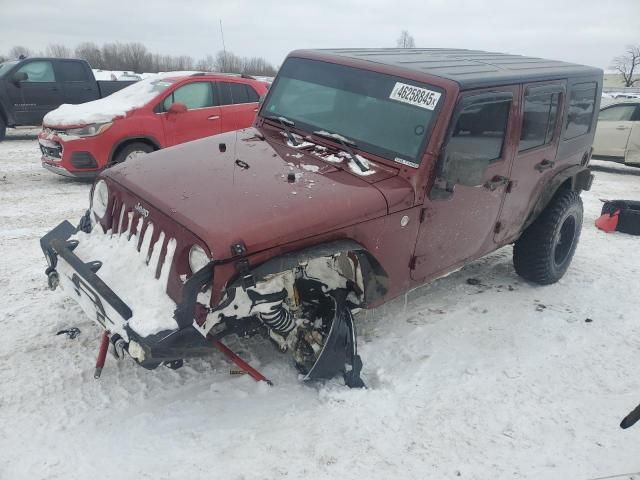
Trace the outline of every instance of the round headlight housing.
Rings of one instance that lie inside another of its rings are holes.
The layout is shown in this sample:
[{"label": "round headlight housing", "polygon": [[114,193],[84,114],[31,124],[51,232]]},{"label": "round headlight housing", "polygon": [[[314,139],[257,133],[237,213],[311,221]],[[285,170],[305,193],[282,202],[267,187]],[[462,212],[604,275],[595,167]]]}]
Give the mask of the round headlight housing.
[{"label": "round headlight housing", "polygon": [[210,259],[207,254],[203,248],[197,245],[193,245],[190,250],[189,255],[189,265],[192,272],[195,273],[205,267],[210,261]]},{"label": "round headlight housing", "polygon": [[95,185],[93,192],[92,203],[92,209],[95,215],[100,219],[106,214],[109,198],[109,192],[107,183],[103,180],[99,180]]}]

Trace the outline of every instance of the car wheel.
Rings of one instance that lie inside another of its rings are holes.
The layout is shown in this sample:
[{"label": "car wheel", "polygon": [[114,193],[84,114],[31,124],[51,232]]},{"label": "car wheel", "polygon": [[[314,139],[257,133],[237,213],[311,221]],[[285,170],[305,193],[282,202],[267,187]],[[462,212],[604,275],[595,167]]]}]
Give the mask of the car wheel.
[{"label": "car wheel", "polygon": [[513,260],[516,272],[522,277],[529,281],[543,285],[555,283],[564,275],[570,264],[579,240],[583,219],[583,207],[581,199],[578,193],[571,191],[564,190],[555,196],[552,201],[534,222],[523,233],[514,245]]},{"label": "car wheel", "polygon": [[112,164],[113,165],[125,162],[126,161],[131,160],[137,157],[154,151],[154,148],[148,144],[140,142],[135,142],[128,144],[119,151],[114,157]]},{"label": "car wheel", "polygon": [[1,114],[0,116],[0,142],[4,140],[5,139],[6,131],[6,124]]}]

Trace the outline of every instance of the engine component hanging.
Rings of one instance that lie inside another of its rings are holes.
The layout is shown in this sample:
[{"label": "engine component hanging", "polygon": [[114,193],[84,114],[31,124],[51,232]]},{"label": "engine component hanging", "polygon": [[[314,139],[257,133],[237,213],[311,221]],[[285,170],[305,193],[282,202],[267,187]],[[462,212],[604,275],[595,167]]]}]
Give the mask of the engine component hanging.
[{"label": "engine component hanging", "polygon": [[318,287],[318,282],[310,280],[304,280],[301,285],[308,295],[311,292],[311,297],[315,297],[315,301],[310,302],[311,308],[307,309],[306,315],[317,320],[313,321],[306,321],[297,329],[293,350],[297,369],[305,375],[304,380],[330,379],[339,374],[343,375],[346,385],[352,388],[364,388],[365,385],[360,376],[362,362],[357,352],[357,343],[353,317],[346,298],[347,290],[337,290],[328,295],[323,293]]}]

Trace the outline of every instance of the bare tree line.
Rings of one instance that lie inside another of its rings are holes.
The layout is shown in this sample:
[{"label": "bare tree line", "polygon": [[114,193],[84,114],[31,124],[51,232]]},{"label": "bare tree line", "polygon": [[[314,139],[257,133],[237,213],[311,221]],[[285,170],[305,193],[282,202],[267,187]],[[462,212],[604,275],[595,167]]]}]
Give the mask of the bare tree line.
[{"label": "bare tree line", "polygon": [[149,52],[143,44],[137,42],[123,43],[105,43],[101,47],[92,42],[83,42],[73,50],[66,45],[58,44],[49,44],[44,52],[34,52],[23,46],[15,46],[10,49],[7,56],[0,54],[0,61],[35,56],[43,56],[61,58],[77,58],[86,60],[95,69],[128,71],[140,73],[145,72],[154,73],[164,71],[194,70],[233,73],[243,73],[251,75],[274,76],[277,69],[265,59],[261,57],[240,57],[230,52],[220,51],[215,55],[208,55],[204,58],[197,61],[191,56],[181,56],[163,55]]},{"label": "bare tree line", "polygon": [[625,87],[633,87],[636,82],[640,82],[640,76],[636,76],[640,68],[640,45],[628,45],[626,48],[625,54],[614,58],[611,67],[615,70],[622,76]]}]

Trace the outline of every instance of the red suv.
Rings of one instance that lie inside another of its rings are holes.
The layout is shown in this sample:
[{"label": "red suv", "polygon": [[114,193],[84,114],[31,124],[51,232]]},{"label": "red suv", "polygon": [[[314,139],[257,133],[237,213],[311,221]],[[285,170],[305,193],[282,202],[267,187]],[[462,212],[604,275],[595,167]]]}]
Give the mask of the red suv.
[{"label": "red suv", "polygon": [[267,92],[268,84],[247,76],[194,74],[189,76],[160,76],[138,82],[103,99],[78,105],[64,105],[45,116],[42,131],[39,136],[43,167],[55,173],[75,177],[93,177],[104,168],[159,149],[217,134],[248,127],[252,124],[258,108],[259,98]]}]

